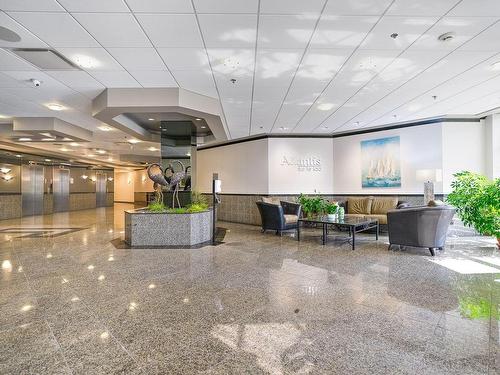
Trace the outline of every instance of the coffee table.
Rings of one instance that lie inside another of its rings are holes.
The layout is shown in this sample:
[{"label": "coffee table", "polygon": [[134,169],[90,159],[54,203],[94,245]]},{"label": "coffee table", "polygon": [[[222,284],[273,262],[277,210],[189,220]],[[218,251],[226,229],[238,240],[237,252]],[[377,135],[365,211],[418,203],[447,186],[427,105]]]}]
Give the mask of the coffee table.
[{"label": "coffee table", "polygon": [[306,223],[312,223],[321,224],[323,229],[322,244],[325,245],[326,243],[328,232],[328,226],[332,225],[340,229],[348,229],[349,233],[348,241],[352,242],[352,250],[355,250],[355,243],[356,233],[366,231],[372,229],[376,229],[375,234],[376,240],[378,240],[379,232],[379,223],[377,219],[363,218],[346,215],[341,219],[337,218],[333,220],[328,218],[328,216],[317,215],[319,216],[305,217],[298,219],[297,234],[297,240],[300,241],[300,226],[301,222]]}]

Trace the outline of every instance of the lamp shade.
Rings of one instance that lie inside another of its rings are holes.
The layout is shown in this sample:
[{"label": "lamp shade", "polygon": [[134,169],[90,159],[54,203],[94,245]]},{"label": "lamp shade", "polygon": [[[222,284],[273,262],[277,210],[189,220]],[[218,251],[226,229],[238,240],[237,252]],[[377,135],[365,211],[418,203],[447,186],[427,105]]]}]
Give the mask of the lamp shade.
[{"label": "lamp shade", "polygon": [[442,170],[440,169],[420,169],[416,171],[416,180],[420,182],[438,182],[442,181]]}]

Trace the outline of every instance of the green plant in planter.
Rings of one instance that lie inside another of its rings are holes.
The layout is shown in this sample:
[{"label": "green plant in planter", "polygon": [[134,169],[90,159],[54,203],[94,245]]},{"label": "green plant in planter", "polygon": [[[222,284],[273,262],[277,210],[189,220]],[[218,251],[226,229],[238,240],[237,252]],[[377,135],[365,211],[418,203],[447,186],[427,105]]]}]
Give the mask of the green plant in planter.
[{"label": "green plant in planter", "polygon": [[149,211],[154,212],[164,212],[166,209],[165,205],[163,203],[156,201],[152,201],[148,206]]},{"label": "green plant in planter", "polygon": [[325,200],[324,207],[324,212],[325,210],[326,214],[333,215],[337,213],[339,208],[339,204],[326,201]]},{"label": "green plant in planter", "polygon": [[324,201],[320,196],[312,197],[308,197],[301,193],[298,200],[302,207],[302,210],[305,216],[309,217],[315,214],[322,214],[324,211]]},{"label": "green plant in planter", "polygon": [[454,174],[455,180],[451,183],[452,191],[447,198],[447,202],[456,207],[458,213],[462,221],[468,226],[472,226],[480,233],[484,235],[495,236],[497,239],[497,244],[500,249],[500,178],[490,180],[485,176],[467,171],[465,171]]},{"label": "green plant in planter", "polygon": [[209,201],[208,197],[197,191],[192,191],[191,194],[191,205],[199,205],[197,204],[206,205],[208,208]]},{"label": "green plant in planter", "polygon": [[187,208],[187,212],[191,213],[202,212],[207,210],[208,208],[208,204],[200,203],[193,203]]}]

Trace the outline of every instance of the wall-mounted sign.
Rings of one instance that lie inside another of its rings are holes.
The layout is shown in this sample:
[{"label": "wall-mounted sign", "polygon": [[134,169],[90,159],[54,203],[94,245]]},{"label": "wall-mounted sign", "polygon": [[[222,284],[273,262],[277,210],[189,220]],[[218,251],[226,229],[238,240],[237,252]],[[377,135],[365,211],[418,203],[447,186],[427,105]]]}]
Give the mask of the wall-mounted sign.
[{"label": "wall-mounted sign", "polygon": [[321,171],[321,159],[317,157],[313,156],[302,158],[291,158],[284,155],[281,160],[281,166],[291,166],[296,168],[300,172],[314,172]]}]

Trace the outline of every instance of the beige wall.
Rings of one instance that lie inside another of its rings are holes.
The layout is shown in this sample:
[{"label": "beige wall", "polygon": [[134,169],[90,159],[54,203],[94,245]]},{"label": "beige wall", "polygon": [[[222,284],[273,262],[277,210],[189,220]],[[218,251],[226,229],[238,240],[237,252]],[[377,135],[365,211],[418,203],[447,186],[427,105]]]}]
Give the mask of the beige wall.
[{"label": "beige wall", "polygon": [[12,170],[5,174],[0,172],[0,176],[9,175],[13,177],[11,180],[7,181],[0,177],[0,193],[20,193],[21,180],[20,175],[20,166],[11,164],[4,163],[0,163],[0,168],[8,168]]},{"label": "beige wall", "polygon": [[114,184],[114,188],[115,192],[114,199],[117,202],[134,202],[134,181],[135,179],[134,172],[115,172]]}]

